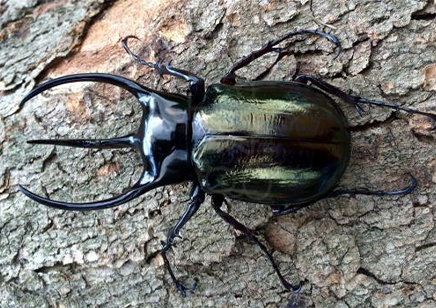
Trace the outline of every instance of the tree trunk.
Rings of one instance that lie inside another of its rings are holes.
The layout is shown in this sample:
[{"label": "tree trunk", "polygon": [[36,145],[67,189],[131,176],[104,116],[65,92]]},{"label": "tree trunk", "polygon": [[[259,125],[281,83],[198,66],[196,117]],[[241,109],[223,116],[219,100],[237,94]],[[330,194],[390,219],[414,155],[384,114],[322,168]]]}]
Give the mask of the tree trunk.
[{"label": "tree trunk", "polygon": [[[285,276],[293,283],[306,282],[299,297],[285,292],[270,264],[259,249],[214,214],[208,197],[196,216],[186,225],[169,256],[181,280],[189,284],[198,279],[198,288],[185,299],[180,296],[173,285],[159,253],[167,233],[184,211],[189,190],[188,184],[160,188],[119,207],[94,212],[68,212],[45,207],[30,200],[17,190],[18,183],[37,193],[58,200],[83,202],[115,196],[134,183],[142,171],[141,161],[134,151],[81,149],[27,144],[26,140],[42,138],[107,138],[125,135],[136,130],[141,116],[140,108],[134,98],[112,86],[89,83],[71,84],[54,89],[33,99],[18,113],[18,103],[28,91],[46,79],[81,72],[103,72],[126,76],[148,87],[186,94],[187,84],[166,76],[162,78],[149,68],[136,66],[121,47],[120,40],[127,35],[136,35],[142,41],[132,42],[132,48],[149,61],[164,60],[206,79],[207,84],[217,83],[232,63],[273,39],[293,30],[316,28],[338,35],[344,52],[335,60],[333,46],[325,40],[314,37],[298,38],[291,47],[296,54],[285,57],[265,79],[291,81],[296,74],[312,74],[363,97],[393,102],[436,114],[436,10],[434,0],[344,1],[323,0],[279,1],[122,0],[118,1],[20,1],[0,0],[0,152],[0,307],[409,307],[436,307],[436,185],[436,151],[435,136],[430,119],[381,108],[368,108],[361,116],[351,107],[339,102],[349,118],[353,141],[352,160],[340,184],[342,188],[364,187],[375,189],[393,190],[409,185],[408,173],[413,173],[420,185],[411,195],[394,197],[344,196],[318,202],[293,214],[274,218],[266,206],[231,201],[231,214],[259,233],[259,238],[272,250]],[[250,80],[274,61],[275,55],[268,55],[238,73]]]}]

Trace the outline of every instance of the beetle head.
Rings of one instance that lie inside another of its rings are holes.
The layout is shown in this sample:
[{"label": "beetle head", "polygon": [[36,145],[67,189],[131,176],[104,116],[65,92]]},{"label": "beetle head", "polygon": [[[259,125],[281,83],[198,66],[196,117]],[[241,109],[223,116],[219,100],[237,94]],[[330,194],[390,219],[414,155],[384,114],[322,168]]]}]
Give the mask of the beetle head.
[{"label": "beetle head", "polygon": [[30,92],[21,102],[18,111],[22,108],[27,101],[42,92],[55,86],[71,82],[90,81],[109,83],[126,89],[138,99],[143,109],[143,114],[139,130],[135,133],[127,136],[110,139],[91,140],[81,139],[53,140],[32,140],[27,142],[34,144],[47,144],[88,148],[111,148],[130,147],[139,151],[144,165],[144,170],[138,182],[125,192],[116,197],[101,201],[82,203],[70,203],[52,200],[36,195],[19,184],[19,190],[35,201],[51,207],[70,210],[89,210],[116,206],[131,200],[156,187],[190,179],[192,171],[188,157],[188,140],[190,132],[188,125],[189,101],[186,96],[158,92],[147,88],[133,81],[120,76],[94,73],[96,74],[85,74],[69,75],[51,80],[39,86]]}]

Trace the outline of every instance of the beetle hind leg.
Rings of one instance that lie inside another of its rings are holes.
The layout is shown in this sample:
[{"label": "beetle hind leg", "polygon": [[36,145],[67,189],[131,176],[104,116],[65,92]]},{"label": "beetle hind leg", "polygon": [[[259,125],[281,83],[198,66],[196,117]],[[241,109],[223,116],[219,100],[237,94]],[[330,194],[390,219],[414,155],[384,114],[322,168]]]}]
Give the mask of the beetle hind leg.
[{"label": "beetle hind leg", "polygon": [[[436,114],[421,111],[412,109],[413,108],[404,107],[394,104],[387,103],[383,101],[377,100],[372,100],[349,94],[346,93],[340,89],[326,82],[309,75],[300,75],[293,81],[307,84],[310,82],[317,87],[325,92],[335,96],[339,98],[345,102],[355,107],[359,114],[363,110],[360,105],[372,105],[380,107],[384,107],[407,112],[413,114],[417,114],[426,116],[430,117],[434,121],[436,121]],[[436,122],[433,127],[436,128]]]},{"label": "beetle hind leg", "polygon": [[225,221],[232,226],[232,227],[248,236],[249,238],[255,242],[266,255],[272,265],[280,280],[282,284],[287,290],[292,291],[297,294],[299,293],[302,287],[303,283],[301,281],[298,286],[294,286],[287,281],[282,275],[278,266],[275,262],[271,254],[268,250],[257,238],[249,228],[243,225],[234,218],[227,213],[222,210],[221,207],[224,201],[224,197],[221,195],[212,195],[212,206],[217,214]]},{"label": "beetle hind leg", "polygon": [[271,210],[273,215],[277,216],[284,215],[296,212],[302,208],[306,207],[310,204],[303,204],[301,205],[284,207],[282,206],[271,206]]},{"label": "beetle hind leg", "polygon": [[411,180],[411,184],[405,187],[398,190],[393,191],[373,190],[362,188],[351,189],[347,190],[348,189],[341,190],[343,189],[334,190],[328,194],[325,198],[335,197],[342,195],[363,195],[386,196],[394,196],[405,195],[409,194],[413,192],[417,186],[418,182],[416,178],[411,174],[409,174]]},{"label": "beetle hind leg", "polygon": [[[409,174],[411,180],[411,184],[400,189],[391,191],[377,190],[370,190],[365,188],[345,189],[337,189],[332,191],[325,196],[320,199],[324,199],[331,198],[344,195],[348,195],[352,196],[359,195],[387,196],[397,196],[410,194],[414,191],[418,184],[417,179],[411,174]],[[278,216],[285,215],[296,212],[300,209],[309,205],[310,204],[303,204],[303,205],[283,207],[271,207],[273,215]]]},{"label": "beetle hind leg", "polygon": [[192,292],[196,287],[196,282],[189,288],[185,287],[176,277],[172,269],[167,256],[167,252],[172,246],[175,238],[180,236],[179,234],[184,225],[190,220],[197,211],[200,206],[204,201],[205,197],[204,193],[198,184],[194,184],[191,193],[191,200],[185,212],[174,227],[170,230],[165,244],[161,252],[166,267],[170,275],[173,282],[176,286],[177,289],[184,298],[188,292]]}]

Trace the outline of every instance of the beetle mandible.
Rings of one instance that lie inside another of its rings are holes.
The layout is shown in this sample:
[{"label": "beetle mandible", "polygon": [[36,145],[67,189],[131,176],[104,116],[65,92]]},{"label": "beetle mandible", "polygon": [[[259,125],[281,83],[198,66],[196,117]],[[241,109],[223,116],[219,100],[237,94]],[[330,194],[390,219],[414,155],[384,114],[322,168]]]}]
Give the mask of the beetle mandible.
[{"label": "beetle mandible", "polygon": [[189,82],[190,95],[171,94],[150,89],[124,77],[108,74],[93,73],[69,75],[51,80],[35,88],[20,102],[20,110],[27,101],[44,91],[55,86],[71,82],[90,81],[109,83],[126,89],[138,99],[143,112],[139,130],[132,134],[118,138],[98,140],[75,139],[59,140],[29,140],[30,144],[45,144],[89,148],[112,148],[129,147],[139,151],[144,167],[140,180],[127,191],[116,197],[101,201],[82,203],[70,203],[48,199],[35,194],[20,185],[19,190],[35,201],[51,207],[66,210],[92,210],[113,207],[129,201],[157,187],[188,181],[193,183],[189,203],[185,212],[169,233],[162,251],[163,260],[173,282],[183,296],[196,286],[186,287],[175,277],[167,257],[167,253],[183,226],[191,219],[205,199],[206,194],[210,194],[212,207],[221,218],[255,242],[267,256],[284,287],[298,294],[303,284],[291,285],[282,275],[271,254],[250,230],[222,209],[222,205],[228,198],[269,205],[275,215],[288,214],[324,198],[345,194],[388,195],[402,195],[410,193],[417,185],[416,179],[411,175],[411,185],[396,191],[373,191],[365,189],[343,190],[335,189],[345,170],[350,157],[351,141],[347,121],[341,109],[327,94],[333,95],[353,106],[360,112],[362,104],[386,107],[431,117],[435,121],[436,115],[375,100],[371,100],[348,94],[338,88],[312,76],[304,75],[296,77],[293,82],[261,81],[271,67],[250,82],[236,83],[236,71],[268,53],[277,53],[277,58],[273,66],[289,53],[288,46],[281,48],[277,45],[298,35],[315,35],[326,39],[337,47],[339,56],[342,46],[335,36],[316,30],[299,30],[270,41],[262,48],[253,52],[235,63],[221,79],[221,83],[210,85],[205,91],[204,80],[185,70],[174,68],[167,64],[148,62],[132,52],[128,45],[128,40],[137,37],[129,36],[122,40],[123,47],[136,63],[154,68],[161,75],[170,75]]}]

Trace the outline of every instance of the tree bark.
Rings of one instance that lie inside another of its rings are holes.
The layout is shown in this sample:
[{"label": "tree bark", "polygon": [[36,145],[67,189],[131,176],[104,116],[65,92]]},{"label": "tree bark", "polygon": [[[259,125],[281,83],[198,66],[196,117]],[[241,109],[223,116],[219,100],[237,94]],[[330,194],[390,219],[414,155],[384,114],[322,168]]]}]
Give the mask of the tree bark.
[{"label": "tree bark", "polygon": [[[170,258],[180,279],[189,283],[198,280],[198,288],[185,299],[178,295],[158,253],[169,230],[185,210],[189,184],[160,188],[117,208],[91,212],[68,212],[47,208],[28,199],[17,190],[18,184],[56,200],[85,202],[115,196],[134,183],[142,170],[140,159],[133,151],[78,149],[26,144],[26,140],[41,138],[107,138],[125,135],[136,130],[141,116],[139,107],[134,98],[112,86],[88,83],[62,86],[33,99],[18,113],[18,103],[30,89],[46,79],[81,72],[104,72],[125,76],[152,88],[186,94],[187,85],[173,78],[160,77],[149,68],[136,66],[121,48],[120,39],[133,34],[142,39],[131,47],[152,62],[161,59],[205,78],[208,84],[216,83],[233,63],[270,40],[292,30],[316,28],[338,35],[344,52],[333,60],[334,49],[327,41],[314,37],[295,40],[295,55],[285,57],[265,79],[290,81],[295,74],[311,74],[363,97],[385,100],[436,114],[436,9],[434,0],[342,1],[324,0],[278,1],[123,0],[115,1],[28,1],[24,3],[0,0],[0,154],[0,307],[418,307],[436,307],[436,158],[435,133],[430,119],[380,108],[370,108],[360,116],[351,107],[339,102],[349,118],[353,141],[352,159],[340,185],[344,188],[362,187],[392,190],[408,185],[407,173],[413,173],[420,185],[411,195],[397,197],[345,196],[318,202],[293,214],[275,218],[265,206],[231,201],[231,214],[259,233],[260,238],[272,251],[286,277],[292,282],[307,281],[299,297],[285,292],[271,266],[259,249],[217,217],[211,208],[209,197],[183,231],[183,239],[177,239]],[[239,73],[250,80],[275,60],[269,54]]]}]

